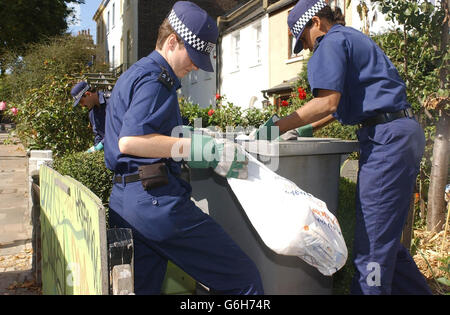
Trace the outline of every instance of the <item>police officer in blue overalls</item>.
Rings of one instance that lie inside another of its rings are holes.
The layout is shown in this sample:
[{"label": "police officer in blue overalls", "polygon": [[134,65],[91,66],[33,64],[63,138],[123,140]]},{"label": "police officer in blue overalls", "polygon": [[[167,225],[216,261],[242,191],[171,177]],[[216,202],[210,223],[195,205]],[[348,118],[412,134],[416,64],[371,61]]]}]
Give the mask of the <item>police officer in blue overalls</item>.
[{"label": "police officer in blue overalls", "polygon": [[[215,291],[225,294],[264,294],[259,274],[254,264],[216,222],[191,201],[191,186],[181,178],[181,158],[185,159],[191,167],[206,168],[212,167],[221,176],[242,178],[246,176],[246,161],[238,158],[238,146],[231,142],[220,142],[208,136],[194,132],[188,136],[174,132],[182,123],[176,91],[180,88],[180,79],[193,70],[213,71],[210,56],[218,36],[217,25],[204,10],[191,2],[178,1],[160,27],[155,51],[132,65],[118,80],[112,92],[110,103],[107,109],[105,148],[105,162],[108,168],[114,172],[114,183],[109,202],[109,217],[110,227],[132,228],[135,254],[134,258],[135,292],[139,294],[160,294],[168,260],[173,262],[198,281]],[[224,151],[229,153],[225,158]]]},{"label": "police officer in blue overalls", "polygon": [[108,98],[104,92],[98,91],[90,86],[87,82],[81,81],[72,88],[71,93],[74,99],[74,106],[80,105],[87,108],[89,111],[89,118],[94,135],[94,145],[86,151],[89,153],[102,150],[103,150],[105,133],[105,124],[106,110],[108,102]]},{"label": "police officer in blue overalls", "polygon": [[409,253],[400,243],[401,234],[409,209],[410,202],[424,147],[424,133],[412,114],[410,105],[407,101],[405,85],[394,66],[379,47],[368,37],[356,30],[342,25],[343,17],[339,9],[334,11],[322,0],[300,0],[288,15],[288,26],[296,39],[295,54],[306,48],[314,52],[308,63],[308,79],[315,98],[287,117],[276,122],[269,122],[265,124],[278,126],[280,133],[321,120],[337,119],[340,123],[350,125],[359,124],[361,128],[357,132],[360,145],[360,154],[357,193],[356,225],[354,243],[354,262],[356,269],[351,290],[352,294],[431,294],[430,290]]}]

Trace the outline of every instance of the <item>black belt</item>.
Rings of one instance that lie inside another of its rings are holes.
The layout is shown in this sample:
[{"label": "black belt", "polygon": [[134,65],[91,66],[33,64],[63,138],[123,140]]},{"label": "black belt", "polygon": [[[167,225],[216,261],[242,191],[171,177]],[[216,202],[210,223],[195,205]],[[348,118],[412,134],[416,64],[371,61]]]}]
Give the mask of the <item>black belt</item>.
[{"label": "black belt", "polygon": [[[122,176],[120,175],[113,176],[113,183],[124,183],[126,184],[139,181],[141,180],[139,174],[138,172],[138,174],[134,174]],[[186,171],[187,167],[185,163],[183,161],[182,168],[182,172],[185,171]],[[182,176],[179,174],[174,174],[174,176],[178,177]]]},{"label": "black belt", "polygon": [[140,179],[139,174],[131,174],[133,175],[129,175],[123,176],[117,175],[113,177],[113,182],[116,183],[124,183],[126,184],[134,182],[140,181]]},{"label": "black belt", "polygon": [[371,117],[365,120],[359,124],[360,128],[368,127],[373,126],[379,124],[390,122],[397,119],[406,117],[409,118],[414,118],[411,108],[406,108],[408,109],[404,109],[397,112],[389,113],[381,113],[373,117]]}]

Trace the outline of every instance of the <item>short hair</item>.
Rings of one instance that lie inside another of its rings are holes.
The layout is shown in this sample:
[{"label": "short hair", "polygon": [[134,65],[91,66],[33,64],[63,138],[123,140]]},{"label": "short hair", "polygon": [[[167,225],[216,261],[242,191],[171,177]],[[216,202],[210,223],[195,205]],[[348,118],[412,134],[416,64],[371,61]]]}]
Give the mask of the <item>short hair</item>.
[{"label": "short hair", "polygon": [[97,88],[98,87],[94,87],[91,85],[89,85],[89,87],[88,91],[92,93],[96,93],[98,91]]},{"label": "short hair", "polygon": [[181,38],[174,30],[169,22],[168,18],[166,18],[162,23],[159,28],[158,32],[158,36],[156,44],[156,48],[161,50],[166,40],[172,33],[176,35],[176,37],[177,41],[181,44],[183,44],[183,40]]},{"label": "short hair", "polygon": [[[336,7],[334,11],[332,10],[330,6],[327,5],[317,13],[314,15],[318,17],[326,19],[333,25],[338,24],[345,26],[345,17],[339,7]],[[313,23],[311,19],[305,26],[307,27],[311,27]]]}]

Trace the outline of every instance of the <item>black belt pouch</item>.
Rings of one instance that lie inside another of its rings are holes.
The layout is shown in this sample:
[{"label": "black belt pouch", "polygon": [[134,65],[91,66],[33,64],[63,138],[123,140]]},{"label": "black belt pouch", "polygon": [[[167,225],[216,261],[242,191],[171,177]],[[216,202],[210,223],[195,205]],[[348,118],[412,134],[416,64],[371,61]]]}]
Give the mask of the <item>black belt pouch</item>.
[{"label": "black belt pouch", "polygon": [[144,189],[148,190],[160,187],[168,184],[168,177],[167,168],[165,163],[157,163],[149,165],[141,166],[138,168],[139,172],[139,176]]}]

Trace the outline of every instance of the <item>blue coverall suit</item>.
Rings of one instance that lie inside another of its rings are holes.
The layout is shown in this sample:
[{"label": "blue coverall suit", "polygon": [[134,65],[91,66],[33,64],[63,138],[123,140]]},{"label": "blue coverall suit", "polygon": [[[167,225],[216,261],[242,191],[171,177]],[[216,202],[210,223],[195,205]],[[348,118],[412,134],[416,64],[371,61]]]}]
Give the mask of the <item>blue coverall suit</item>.
[{"label": "blue coverall suit", "polygon": [[[423,130],[414,118],[403,117],[389,122],[360,128],[357,133],[360,144],[360,155],[357,188],[356,213],[356,223],[354,243],[354,262],[356,269],[351,290],[353,294],[427,294],[431,293],[423,277],[409,253],[400,243],[401,233],[408,214],[410,202],[424,149],[425,140]],[[406,88],[395,67],[383,52],[371,39],[355,29],[337,24],[333,26],[325,36],[319,37],[314,48],[314,52],[308,64],[308,79],[314,95],[321,89],[340,91],[341,99],[334,117],[343,124],[355,125],[381,113],[394,112],[410,108],[406,94]]]},{"label": "blue coverall suit", "polygon": [[118,143],[120,138],[128,136],[138,136],[156,133],[170,136],[174,127],[183,125],[176,92],[180,86],[180,82],[167,62],[158,52],[154,52],[138,61],[119,78],[113,90],[107,110],[105,148],[105,165],[117,175],[125,176],[137,173],[139,166],[164,161],[168,167],[169,184],[145,191],[140,181],[129,183],[114,183],[109,203],[109,221],[111,227],[131,228],[133,233],[135,255],[134,259],[135,289],[136,294],[160,294],[168,259],[173,262],[198,281],[210,288],[225,294],[263,294],[262,285],[258,270],[254,264],[216,222],[195,205],[191,200],[191,186],[179,177],[181,170],[180,163],[170,159],[158,159],[124,155],[119,150]]},{"label": "blue coverall suit", "polygon": [[94,106],[89,112],[89,118],[92,128],[94,135],[94,146],[97,146],[101,141],[104,145],[105,129],[106,110],[108,103],[108,98],[106,97],[104,92],[98,92],[100,106]]}]

